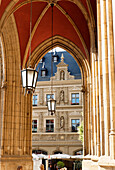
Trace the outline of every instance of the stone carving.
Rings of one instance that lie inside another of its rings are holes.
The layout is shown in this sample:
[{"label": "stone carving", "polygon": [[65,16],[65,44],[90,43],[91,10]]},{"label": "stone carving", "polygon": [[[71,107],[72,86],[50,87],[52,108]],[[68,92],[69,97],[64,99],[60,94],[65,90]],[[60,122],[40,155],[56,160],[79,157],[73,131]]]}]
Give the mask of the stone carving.
[{"label": "stone carving", "polygon": [[64,101],[64,92],[63,89],[60,93],[60,101]]},{"label": "stone carving", "polygon": [[62,128],[64,128],[64,118],[65,117],[61,116],[60,121],[60,128],[64,129]]}]

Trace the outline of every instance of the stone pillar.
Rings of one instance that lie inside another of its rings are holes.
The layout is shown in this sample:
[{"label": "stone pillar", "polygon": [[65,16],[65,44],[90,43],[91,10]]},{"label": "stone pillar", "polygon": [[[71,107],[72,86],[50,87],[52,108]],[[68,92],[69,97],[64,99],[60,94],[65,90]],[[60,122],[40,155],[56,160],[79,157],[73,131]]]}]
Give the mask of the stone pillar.
[{"label": "stone pillar", "polygon": [[110,117],[111,117],[110,121],[111,125],[110,138],[110,155],[112,159],[115,159],[115,66],[114,49],[114,43],[113,26],[113,22],[112,5],[112,0],[107,0],[106,6],[107,8],[107,24],[108,40],[108,54],[109,70],[109,84],[110,88],[109,86],[110,96]]},{"label": "stone pillar", "polygon": [[109,138],[110,122],[110,110],[109,93],[109,81],[108,64],[108,53],[107,36],[107,26],[106,17],[107,19],[106,12],[106,0],[102,0],[100,1],[101,3],[101,29],[102,45],[102,65],[103,81],[103,102],[104,110],[104,114],[105,118],[104,116],[105,133],[105,155],[108,156],[110,155],[110,150],[109,146],[110,148]]},{"label": "stone pillar", "polygon": [[91,122],[92,124],[91,119],[91,84],[88,84],[88,100],[89,98],[88,103],[88,133],[89,143],[88,141],[89,148],[88,146],[89,149],[88,154],[91,155]]},{"label": "stone pillar", "polygon": [[94,143],[94,155],[97,155],[97,148],[96,150],[97,146],[97,122],[96,107],[96,91],[95,76],[95,63],[96,55],[94,51],[92,54],[92,87],[93,93],[92,91],[93,95],[92,93],[93,97],[92,95],[93,99],[92,97],[93,102],[92,100],[93,107],[93,111],[92,109],[93,113],[93,122],[94,128],[93,126],[94,129],[94,133],[93,131],[94,135],[93,137]]},{"label": "stone pillar", "polygon": [[101,40],[102,42],[101,37],[101,13],[100,4],[100,0],[98,0],[97,3],[97,23],[98,39],[98,72],[99,88],[99,104],[100,120],[100,147],[101,153],[99,154],[104,155],[105,153],[105,149],[104,134],[104,117],[103,102],[103,86],[102,88],[103,82],[102,67],[102,47]]},{"label": "stone pillar", "polygon": [[93,79],[94,74],[93,67],[93,55],[91,55],[91,67],[92,65],[91,69],[91,73],[92,73],[91,77],[92,81],[91,92],[91,113],[92,113],[90,118],[91,124],[91,155],[94,155],[94,120],[93,107],[93,81],[94,77]]},{"label": "stone pillar", "polygon": [[100,154],[100,120],[99,105],[99,92],[98,77],[98,62],[97,57],[96,55],[95,66],[95,76],[96,90],[96,113],[97,117],[96,115],[97,119],[97,155],[99,158]]}]

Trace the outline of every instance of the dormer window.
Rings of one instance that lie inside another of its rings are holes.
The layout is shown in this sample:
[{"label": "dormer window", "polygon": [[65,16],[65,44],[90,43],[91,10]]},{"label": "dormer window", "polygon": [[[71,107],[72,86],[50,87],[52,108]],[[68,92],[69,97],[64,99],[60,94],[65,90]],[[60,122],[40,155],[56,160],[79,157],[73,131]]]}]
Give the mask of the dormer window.
[{"label": "dormer window", "polygon": [[57,60],[58,56],[56,55],[57,56],[53,56],[53,62],[57,62]]},{"label": "dormer window", "polygon": [[45,62],[43,62],[43,65],[41,71],[41,76],[44,77],[46,76],[46,73],[47,69],[45,67]]},{"label": "dormer window", "polygon": [[46,70],[41,70],[41,76],[44,77],[46,76]]}]

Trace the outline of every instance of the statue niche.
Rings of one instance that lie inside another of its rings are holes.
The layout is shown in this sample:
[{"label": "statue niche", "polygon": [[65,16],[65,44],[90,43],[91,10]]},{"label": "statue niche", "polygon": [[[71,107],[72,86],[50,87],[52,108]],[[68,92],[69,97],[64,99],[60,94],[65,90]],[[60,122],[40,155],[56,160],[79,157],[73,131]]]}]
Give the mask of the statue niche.
[{"label": "statue niche", "polygon": [[65,72],[62,70],[61,69],[60,76],[60,80],[65,80]]}]

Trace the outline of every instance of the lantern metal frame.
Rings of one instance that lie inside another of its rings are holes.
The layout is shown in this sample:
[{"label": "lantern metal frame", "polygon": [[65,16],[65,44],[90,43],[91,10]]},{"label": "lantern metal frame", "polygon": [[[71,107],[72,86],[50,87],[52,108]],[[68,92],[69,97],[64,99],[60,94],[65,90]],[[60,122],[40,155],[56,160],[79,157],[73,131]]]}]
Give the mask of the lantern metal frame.
[{"label": "lantern metal frame", "polygon": [[[23,88],[25,88],[27,90],[33,90],[34,91],[36,87],[38,74],[38,73],[39,72],[34,69],[29,67],[30,68],[23,69],[21,72],[22,82]],[[30,84],[28,79],[29,77],[29,72],[33,72],[33,77],[32,78],[31,85],[28,84]],[[26,76],[26,81],[25,82],[27,83],[24,83],[23,75],[25,71],[25,76],[26,74],[25,78]]]},{"label": "lantern metal frame", "polygon": [[56,99],[55,101],[52,97],[48,100],[47,105],[48,103],[48,112],[52,113],[50,114],[53,115],[55,113],[56,109]]},{"label": "lantern metal frame", "polygon": [[[56,111],[56,100],[53,99],[53,79],[51,79],[51,95],[49,100],[48,101],[48,111],[52,116]],[[52,12],[52,47],[51,60],[51,78],[53,75],[53,8],[54,4],[52,3],[51,2]]]}]

